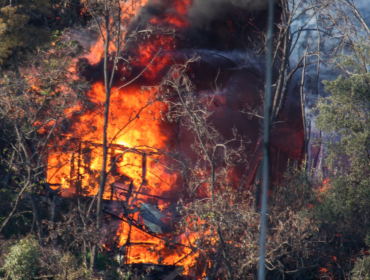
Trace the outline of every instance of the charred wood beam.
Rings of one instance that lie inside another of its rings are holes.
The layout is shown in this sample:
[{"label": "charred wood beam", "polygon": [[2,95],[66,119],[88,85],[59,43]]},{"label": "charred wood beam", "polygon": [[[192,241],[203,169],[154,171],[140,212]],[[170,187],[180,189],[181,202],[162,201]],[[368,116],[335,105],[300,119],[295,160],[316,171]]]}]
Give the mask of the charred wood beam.
[{"label": "charred wood beam", "polygon": [[[139,194],[150,197],[158,199],[165,200],[173,201],[174,199],[172,198],[157,196],[156,195],[152,195],[145,193],[137,191],[132,191],[132,193]],[[130,191],[126,189],[115,186],[115,189],[118,189],[129,193]],[[132,194],[128,195],[131,196],[131,195]]]},{"label": "charred wood beam", "polygon": [[136,221],[127,217],[123,218],[117,215],[107,211],[108,210],[103,209],[103,212],[115,218],[123,221],[128,223],[130,222],[132,226],[133,226],[142,231],[150,235],[159,239],[163,239],[162,238],[151,232],[146,230],[143,226]]},{"label": "charred wood beam", "polygon": [[142,181],[145,182],[146,182],[146,177],[147,161],[147,157],[145,151],[142,156]]},{"label": "charred wood beam", "polygon": [[129,200],[131,196],[133,188],[133,182],[132,180],[129,186],[129,189],[126,195],[126,203],[128,207],[129,204]]},{"label": "charred wood beam", "polygon": [[259,137],[255,150],[250,160],[246,169],[246,174],[241,181],[239,185],[239,192],[242,192],[244,187],[247,186],[247,187],[252,185],[252,183],[255,178],[256,173],[262,157],[263,144],[262,137]]},{"label": "charred wood beam", "polygon": [[144,242],[130,242],[130,245],[137,245],[150,246],[157,245],[156,243]]},{"label": "charred wood beam", "polygon": [[161,238],[155,234],[148,231],[140,224],[134,220],[126,217],[124,218],[121,217],[108,211],[104,209],[103,208],[103,212],[115,218],[123,221],[128,223],[130,221],[134,227],[157,238],[161,239],[163,238]]},{"label": "charred wood beam", "polygon": [[82,148],[82,144],[81,141],[79,145],[78,156],[78,161],[77,174],[77,178],[76,191],[77,195],[80,195],[82,191],[82,181],[81,179],[82,175],[80,173],[81,164]]},{"label": "charred wood beam", "polygon": [[[115,218],[128,223],[128,220],[130,220],[132,225],[133,226],[142,231],[158,239],[168,242],[168,240],[166,240],[155,234],[149,231],[148,231],[141,225],[134,220],[129,218],[130,219],[127,219],[120,217],[119,216],[109,212],[107,210],[103,209],[103,212]],[[191,249],[193,250],[195,248],[179,243],[174,242],[170,244],[173,245],[175,245]]]},{"label": "charred wood beam", "polygon": [[[74,164],[75,158],[75,154],[73,151],[70,163],[70,180],[71,178],[70,184],[70,188],[73,188],[74,186],[72,178],[74,177],[75,170],[74,166],[75,168]],[[76,194],[78,195],[77,191]]]},{"label": "charred wood beam", "polygon": [[[109,149],[115,149],[123,151],[130,150],[130,153],[133,153],[141,155],[145,154],[148,155],[155,155],[159,153],[155,152],[151,149],[140,149],[130,148],[123,145],[117,144],[110,144],[109,147]],[[82,141],[81,139],[75,138],[71,138],[68,140],[78,142],[88,145],[90,145],[97,148],[102,147],[103,147],[103,144],[91,142],[92,141]]]}]

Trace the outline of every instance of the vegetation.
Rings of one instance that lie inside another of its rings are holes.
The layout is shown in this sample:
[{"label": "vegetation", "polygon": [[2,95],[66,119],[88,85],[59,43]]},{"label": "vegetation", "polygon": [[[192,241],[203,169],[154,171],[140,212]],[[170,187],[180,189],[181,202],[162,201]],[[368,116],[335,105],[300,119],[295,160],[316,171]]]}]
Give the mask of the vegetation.
[{"label": "vegetation", "polygon": [[[224,127],[219,123],[228,113],[230,99],[223,94],[230,89],[222,84],[230,69],[220,67],[210,79],[195,74],[204,57],[187,51],[180,55],[175,44],[188,46],[186,35],[196,31],[203,35],[209,32],[188,26],[195,20],[187,16],[188,1],[172,1],[168,10],[161,1],[148,4],[144,1],[44,0],[0,0],[0,279],[205,279],[255,279],[259,258],[261,136],[251,137],[233,127]],[[281,124],[289,122],[286,106],[291,86],[299,92],[302,144],[297,155],[271,174],[266,254],[267,279],[370,279],[370,199],[370,46],[370,31],[353,0],[278,0],[278,12],[281,17],[276,22],[273,69],[275,81],[271,123],[273,131],[279,131]],[[253,59],[263,61],[266,31],[258,27],[258,13],[266,8],[261,4],[252,15],[242,19],[230,8],[230,17],[225,20],[225,29],[233,35],[240,21],[245,23],[240,36],[252,25],[256,37],[240,44],[244,54],[257,54]],[[253,126],[260,127],[262,96],[258,96],[243,107]],[[161,132],[141,140],[143,134],[135,133],[133,145],[116,139],[136,128],[148,132],[154,126]],[[311,112],[313,116],[309,122],[307,95],[315,91],[319,95]],[[263,75],[252,66],[249,70],[256,78],[256,88],[262,84]],[[279,166],[279,150],[290,150],[278,143],[272,163]],[[220,51],[218,55],[229,62],[239,65]],[[126,165],[135,170],[134,175],[122,171]],[[148,177],[157,179],[151,186]],[[144,249],[132,257],[138,247]],[[213,24],[224,26],[217,19]],[[140,243],[134,240],[141,235]]]}]

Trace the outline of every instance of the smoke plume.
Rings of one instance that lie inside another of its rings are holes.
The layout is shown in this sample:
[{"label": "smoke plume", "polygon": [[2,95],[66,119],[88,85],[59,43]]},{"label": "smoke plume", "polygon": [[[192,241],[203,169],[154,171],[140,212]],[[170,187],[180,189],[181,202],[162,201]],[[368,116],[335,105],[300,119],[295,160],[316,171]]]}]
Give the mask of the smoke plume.
[{"label": "smoke plume", "polygon": [[250,12],[256,12],[267,8],[268,2],[267,0],[194,0],[192,6],[189,10],[189,14],[190,20],[196,27],[208,29],[208,23],[214,20],[221,19],[232,11],[236,11],[240,9],[246,10]]}]

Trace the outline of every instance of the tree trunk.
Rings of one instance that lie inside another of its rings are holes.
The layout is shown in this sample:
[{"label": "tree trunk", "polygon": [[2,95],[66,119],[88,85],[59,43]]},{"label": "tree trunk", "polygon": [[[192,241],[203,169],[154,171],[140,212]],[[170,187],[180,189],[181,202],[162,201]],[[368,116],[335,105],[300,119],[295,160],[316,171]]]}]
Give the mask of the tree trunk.
[{"label": "tree trunk", "polygon": [[0,234],[2,231],[5,227],[14,214],[18,206],[20,200],[24,192],[29,186],[29,184],[26,184],[21,190],[18,194],[14,205],[12,210],[6,219],[5,219],[0,228]]},{"label": "tree trunk", "polygon": [[29,194],[30,201],[31,203],[32,211],[34,215],[36,222],[38,232],[39,242],[42,247],[44,244],[43,240],[43,236],[41,220],[39,213],[38,208],[36,204],[35,200],[33,196],[33,194]]},{"label": "tree trunk", "polygon": [[97,225],[97,229],[100,229],[102,224],[102,210],[103,196],[107,175],[106,169],[107,167],[107,155],[108,153],[107,132],[109,116],[109,111],[110,95],[111,91],[109,81],[109,71],[108,67],[109,53],[109,45],[110,39],[108,25],[110,19],[109,12],[107,8],[107,3],[105,0],[106,11],[105,16],[106,28],[106,32],[104,50],[104,76],[106,99],[105,104],[103,134],[103,161],[101,171],[100,186],[99,184],[97,207],[97,216],[96,221]]},{"label": "tree trunk", "polygon": [[91,245],[90,254],[90,269],[92,272],[95,266],[96,256],[97,251],[96,253],[96,249],[97,247],[95,243],[92,247]]},{"label": "tree trunk", "polygon": [[[97,205],[97,209],[96,224],[97,230],[100,230],[102,226],[102,215],[103,193],[104,193],[107,175],[107,162],[108,148],[107,133],[109,117],[109,110],[110,100],[111,88],[109,80],[109,71],[108,67],[109,55],[109,50],[110,36],[109,32],[110,12],[108,8],[108,4],[106,0],[105,1],[105,29],[104,52],[104,76],[105,90],[106,98],[104,106],[104,115],[103,138],[103,158],[102,162],[101,175],[98,193]],[[97,250],[97,246],[98,245],[94,244],[91,249],[90,270],[94,270],[96,258]]]}]

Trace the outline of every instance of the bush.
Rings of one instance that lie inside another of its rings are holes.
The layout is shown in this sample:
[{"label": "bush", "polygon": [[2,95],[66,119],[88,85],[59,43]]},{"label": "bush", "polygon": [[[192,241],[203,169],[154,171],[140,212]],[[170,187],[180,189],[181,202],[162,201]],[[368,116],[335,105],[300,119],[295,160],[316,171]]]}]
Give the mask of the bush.
[{"label": "bush", "polygon": [[69,253],[65,253],[61,258],[58,266],[57,267],[57,274],[56,274],[54,279],[59,280],[67,280],[88,279],[92,279],[92,277],[90,271],[82,265],[79,264],[79,263],[73,255]]},{"label": "bush", "polygon": [[36,240],[32,237],[28,237],[23,239],[22,239],[16,244],[10,247],[10,250],[8,254],[5,259],[4,265],[2,269],[5,273],[5,279],[20,280],[27,280],[35,277],[38,268],[40,252],[38,244]]},{"label": "bush", "polygon": [[52,277],[57,280],[95,279],[91,273],[74,255],[69,252],[64,253],[51,248],[45,247],[41,248],[33,237],[27,237],[14,244],[9,247],[9,251],[4,260],[4,265],[0,272],[0,277],[4,275],[6,280],[27,280],[32,279],[38,276],[42,276],[46,275]]},{"label": "bush", "polygon": [[352,271],[352,279],[357,280],[370,280],[370,257],[365,257],[362,259],[358,259],[358,260],[355,265],[355,266]]}]

